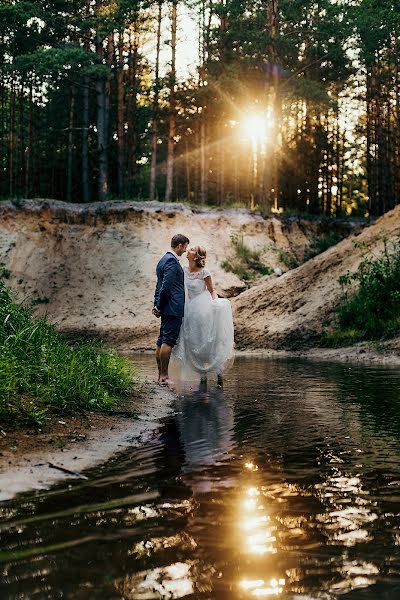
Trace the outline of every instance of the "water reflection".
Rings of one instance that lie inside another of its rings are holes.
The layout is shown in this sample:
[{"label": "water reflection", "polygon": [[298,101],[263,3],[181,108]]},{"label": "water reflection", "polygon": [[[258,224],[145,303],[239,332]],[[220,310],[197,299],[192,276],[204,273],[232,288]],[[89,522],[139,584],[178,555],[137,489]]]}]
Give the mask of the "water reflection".
[{"label": "water reflection", "polygon": [[178,398],[175,405],[177,422],[184,455],[183,473],[187,475],[184,480],[191,486],[194,493],[206,493],[217,487],[231,487],[235,482],[228,477],[220,478],[215,476],[215,471],[211,468],[229,460],[234,444],[234,415],[232,406],[226,400],[223,389],[201,382],[196,389],[188,392]]},{"label": "water reflection", "polygon": [[237,519],[238,529],[236,533],[239,550],[244,559],[243,563],[247,567],[242,569],[241,577],[238,583],[238,596],[254,597],[252,598],[280,596],[284,591],[285,583],[284,573],[277,574],[279,569],[272,556],[278,552],[277,541],[277,524],[268,513],[268,497],[264,494],[265,488],[258,484],[258,465],[251,461],[246,461],[243,467],[242,484],[238,500],[238,512]]},{"label": "water reflection", "polygon": [[116,583],[116,589],[122,593],[124,598],[135,600],[143,600],[163,598],[175,599],[191,595],[194,590],[194,583],[191,574],[192,563],[176,562],[161,568],[157,568],[150,571],[139,572],[132,576],[127,577],[123,581]]},{"label": "water reflection", "polygon": [[237,360],[222,391],[213,384],[185,391],[176,402],[175,415],[165,419],[152,437],[89,474],[89,480],[0,504],[3,589],[1,599],[29,598],[106,599],[213,598],[236,600],[270,597],[314,599],[361,598],[369,600],[398,599],[400,582],[400,421],[399,372],[386,369],[351,369],[344,365],[318,365],[299,361]]}]

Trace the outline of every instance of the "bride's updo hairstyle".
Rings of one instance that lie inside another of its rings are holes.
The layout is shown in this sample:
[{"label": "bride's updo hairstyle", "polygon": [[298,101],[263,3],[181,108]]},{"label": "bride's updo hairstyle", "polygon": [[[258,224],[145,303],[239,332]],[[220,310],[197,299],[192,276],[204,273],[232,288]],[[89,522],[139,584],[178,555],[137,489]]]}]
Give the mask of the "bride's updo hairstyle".
[{"label": "bride's updo hairstyle", "polygon": [[195,246],[193,249],[195,253],[195,262],[196,266],[200,268],[204,268],[206,261],[206,250],[204,247],[200,246]]}]

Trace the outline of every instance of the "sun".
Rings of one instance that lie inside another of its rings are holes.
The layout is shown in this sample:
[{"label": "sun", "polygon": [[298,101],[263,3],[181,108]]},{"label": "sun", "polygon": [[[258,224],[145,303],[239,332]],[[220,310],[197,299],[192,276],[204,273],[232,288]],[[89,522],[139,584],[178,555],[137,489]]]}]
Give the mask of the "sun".
[{"label": "sun", "polygon": [[250,113],[245,115],[242,121],[242,133],[245,139],[251,142],[253,147],[262,146],[264,145],[268,136],[268,130],[271,124],[271,116],[266,113]]}]

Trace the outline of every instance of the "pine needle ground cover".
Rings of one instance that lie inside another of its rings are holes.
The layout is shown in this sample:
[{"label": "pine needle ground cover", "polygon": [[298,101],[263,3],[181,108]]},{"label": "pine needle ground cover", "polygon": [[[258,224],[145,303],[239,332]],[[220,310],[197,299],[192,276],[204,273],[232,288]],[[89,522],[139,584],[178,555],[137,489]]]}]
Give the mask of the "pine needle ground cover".
[{"label": "pine needle ground cover", "polygon": [[29,423],[39,425],[46,421],[46,415],[51,411],[66,414],[80,413],[88,409],[103,410],[108,408],[131,393],[135,384],[135,370],[129,362],[110,351],[103,349],[99,343],[81,342],[72,346],[63,340],[46,318],[33,319],[31,309],[14,301],[11,292],[0,279],[0,422],[5,426],[16,426]]},{"label": "pine needle ground cover", "polygon": [[390,241],[384,241],[384,251],[381,255],[365,254],[356,272],[343,275],[338,280],[342,287],[342,294],[337,309],[337,329],[324,340],[328,345],[337,345],[365,340],[378,340],[398,334],[400,330],[400,238]]}]

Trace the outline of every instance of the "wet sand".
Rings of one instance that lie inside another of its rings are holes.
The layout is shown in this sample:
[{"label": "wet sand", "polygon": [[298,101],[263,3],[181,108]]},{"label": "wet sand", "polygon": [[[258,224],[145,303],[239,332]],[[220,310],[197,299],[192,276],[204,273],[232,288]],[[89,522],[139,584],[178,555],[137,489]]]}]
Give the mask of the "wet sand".
[{"label": "wet sand", "polygon": [[45,489],[63,480],[74,479],[83,475],[85,470],[104,462],[127,447],[133,445],[138,445],[149,439],[157,428],[160,419],[170,414],[175,394],[167,388],[162,388],[155,384],[146,382],[141,385],[136,395],[124,402],[119,404],[107,414],[93,412],[78,416],[51,415],[45,426],[38,430],[31,426],[17,430],[0,429],[0,501],[9,499],[19,493],[34,490]]}]

